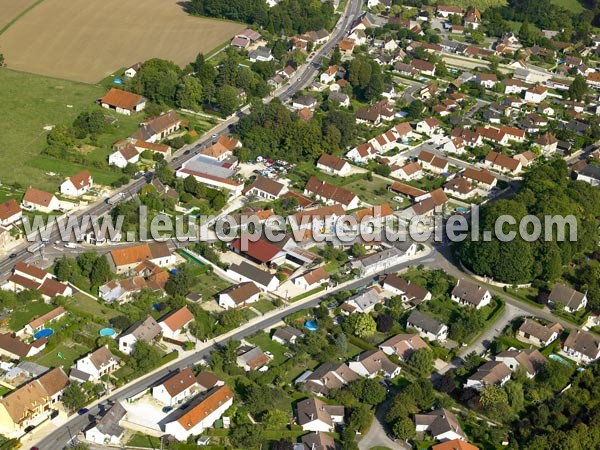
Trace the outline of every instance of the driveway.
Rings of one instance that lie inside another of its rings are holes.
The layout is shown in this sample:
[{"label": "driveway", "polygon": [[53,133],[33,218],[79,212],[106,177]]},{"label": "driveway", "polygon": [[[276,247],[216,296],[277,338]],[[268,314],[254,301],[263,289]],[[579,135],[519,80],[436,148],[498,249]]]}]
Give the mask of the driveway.
[{"label": "driveway", "polygon": [[383,425],[383,418],[390,405],[392,398],[390,398],[379,406],[374,419],[369,430],[365,435],[358,438],[358,445],[360,450],[369,450],[374,447],[386,447],[393,450],[407,450],[412,448],[403,441],[394,441],[388,437]]}]

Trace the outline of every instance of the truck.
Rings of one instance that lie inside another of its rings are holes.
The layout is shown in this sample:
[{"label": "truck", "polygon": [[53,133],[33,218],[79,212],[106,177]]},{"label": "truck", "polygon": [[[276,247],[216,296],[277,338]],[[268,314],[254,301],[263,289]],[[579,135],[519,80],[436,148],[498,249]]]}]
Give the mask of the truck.
[{"label": "truck", "polygon": [[109,198],[106,201],[107,204],[111,205],[115,205],[122,201],[125,197],[125,193],[121,192]]},{"label": "truck", "polygon": [[30,253],[35,253],[40,250],[45,246],[45,243],[43,242],[35,242],[27,247],[27,251]]}]

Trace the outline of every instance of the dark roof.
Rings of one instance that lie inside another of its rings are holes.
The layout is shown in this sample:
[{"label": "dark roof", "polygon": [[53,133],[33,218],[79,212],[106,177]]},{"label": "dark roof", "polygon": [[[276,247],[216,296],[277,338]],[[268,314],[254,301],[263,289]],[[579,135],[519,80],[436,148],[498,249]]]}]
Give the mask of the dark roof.
[{"label": "dark roof", "polygon": [[239,264],[234,264],[229,267],[229,271],[230,270],[249,279],[254,281],[259,284],[263,286],[267,286],[275,276],[268,271],[263,270],[246,262],[242,262]]},{"label": "dark roof", "polygon": [[413,310],[410,315],[407,321],[407,326],[411,325],[416,327],[424,331],[430,333],[435,334],[439,333],[442,329],[444,325],[439,321],[416,310]]}]

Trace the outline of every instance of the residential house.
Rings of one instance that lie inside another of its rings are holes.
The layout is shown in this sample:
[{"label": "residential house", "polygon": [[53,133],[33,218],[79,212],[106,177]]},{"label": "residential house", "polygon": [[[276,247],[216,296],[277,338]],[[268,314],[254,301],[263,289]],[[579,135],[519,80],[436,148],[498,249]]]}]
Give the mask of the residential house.
[{"label": "residential house", "polygon": [[324,432],[333,432],[335,424],[340,424],[344,422],[344,406],[327,404],[315,397],[300,401],[297,405],[297,423],[302,427],[303,431]]},{"label": "residential house", "polygon": [[371,350],[360,354],[353,360],[348,363],[350,369],[359,375],[370,378],[374,378],[381,374],[387,379],[395,378],[400,372],[400,367],[393,363],[382,350]]},{"label": "residential house", "polygon": [[93,186],[93,178],[88,170],[84,170],[69,178],[61,184],[60,189],[61,194],[72,196],[74,197],[83,195],[89,191]]},{"label": "residential house", "polygon": [[600,167],[588,163],[585,167],[577,172],[577,180],[585,181],[586,182],[593,186],[600,186]]},{"label": "residential house", "polygon": [[348,108],[350,105],[350,97],[346,94],[338,91],[334,91],[329,94],[328,99],[331,102],[341,107]]},{"label": "residential house", "polygon": [[[300,440],[302,445],[301,450],[336,450],[336,444],[334,440],[330,435],[320,432],[312,432],[301,436]],[[299,450],[295,445],[293,450]],[[387,0],[381,0],[382,3]]]},{"label": "residential house", "polygon": [[461,439],[455,439],[438,444],[432,446],[430,450],[479,450],[479,448]]},{"label": "residential house", "polygon": [[469,27],[472,29],[478,29],[482,21],[480,11],[476,8],[470,7],[465,14],[463,20],[465,27]]},{"label": "residential house", "polygon": [[118,274],[127,274],[142,263],[148,261],[159,267],[168,267],[176,264],[176,255],[169,250],[167,243],[163,242],[152,242],[139,244],[124,248],[115,249],[110,252],[107,259],[112,270]]},{"label": "residential house", "polygon": [[304,189],[304,194],[314,196],[317,200],[322,201],[327,205],[339,204],[346,209],[354,209],[358,207],[360,199],[354,193],[344,188],[336,186],[325,181],[320,180],[313,175],[308,181]]},{"label": "residential house", "polygon": [[476,81],[482,86],[487,89],[493,89],[496,84],[498,80],[496,75],[492,73],[480,73],[476,75]]},{"label": "residential house", "polygon": [[317,100],[315,97],[308,95],[302,95],[293,100],[292,105],[293,109],[300,110],[306,108],[310,109],[312,112],[316,108],[317,104]]},{"label": "residential house", "polygon": [[383,289],[395,295],[401,296],[403,302],[407,302],[415,305],[431,299],[432,297],[431,293],[426,289],[419,285],[408,280],[401,278],[394,274],[390,274],[385,277],[382,285]]},{"label": "residential house", "polygon": [[259,346],[254,347],[243,345],[238,348],[236,361],[237,365],[241,367],[246,372],[253,370],[257,370],[264,366],[268,363],[270,359],[263,351]]},{"label": "residential house", "polygon": [[130,355],[134,352],[136,341],[144,341],[147,343],[151,343],[161,334],[162,330],[161,326],[149,315],[144,319],[140,319],[118,337],[119,350],[123,353]]},{"label": "residential house", "polygon": [[244,307],[259,300],[261,290],[253,281],[246,281],[228,288],[218,294],[218,305],[225,309]]},{"label": "residential house", "polygon": [[536,103],[540,103],[545,100],[548,93],[548,89],[544,86],[540,85],[537,85],[531,88],[530,88],[525,91],[525,96],[524,98],[526,102]]},{"label": "residential house", "polygon": [[328,395],[331,390],[335,389],[339,389],[347,385],[360,379],[360,376],[350,369],[346,363],[323,363],[318,368],[313,371],[308,371],[301,375],[295,382],[297,384],[304,383],[307,389],[316,395]]},{"label": "residential house", "polygon": [[504,173],[510,173],[515,174],[519,173],[522,169],[522,165],[520,161],[516,159],[491,150],[486,157],[485,164],[490,167]]},{"label": "residential house", "polygon": [[476,372],[468,378],[465,384],[465,388],[473,388],[477,390],[481,390],[492,385],[502,386],[509,381],[512,373],[510,368],[507,365],[500,361],[488,361],[478,368]]},{"label": "residential house", "polygon": [[397,246],[391,247],[374,254],[365,256],[352,261],[351,266],[356,269],[358,269],[361,276],[362,277],[379,272],[394,266],[416,254],[416,246],[414,242],[405,242],[406,246],[402,249]]},{"label": "residential house", "polygon": [[201,434],[206,429],[211,427],[233,404],[234,394],[228,386],[222,386],[213,389],[196,401],[192,402],[188,407],[181,410],[182,414],[178,419],[166,423],[164,427],[165,433],[172,435],[179,441],[186,441],[189,436]]},{"label": "residential house", "polygon": [[443,441],[441,442],[458,439],[461,440],[466,440],[466,437],[455,414],[446,409],[438,409],[426,414],[415,414],[415,426],[417,432],[428,432],[434,440]]},{"label": "residential house", "polygon": [[548,298],[548,302],[552,305],[561,305],[564,310],[571,313],[574,313],[586,307],[588,302],[587,293],[582,293],[564,285],[556,284],[553,288]]},{"label": "residential house", "polygon": [[242,147],[242,143],[237,139],[230,136],[220,136],[214,144],[203,150],[202,150],[201,154],[206,157],[210,158],[220,162],[231,159],[233,157],[233,153],[236,148]]},{"label": "residential house", "polygon": [[290,217],[290,225],[294,233],[301,230],[305,230],[309,229],[314,230],[323,230],[326,232],[334,227],[340,217],[345,215],[344,209],[339,203],[331,206],[321,207],[300,212]]},{"label": "residential house", "polygon": [[442,188],[438,188],[417,198],[417,202],[405,211],[405,217],[408,218],[414,216],[421,216],[423,217],[430,216],[437,212],[441,212],[444,205],[448,202],[448,198]]},{"label": "residential house", "polygon": [[317,162],[317,168],[325,172],[336,175],[343,176],[350,172],[351,168],[350,164],[342,159],[332,155],[325,153],[322,154]]},{"label": "residential house", "polygon": [[274,200],[284,194],[287,190],[285,185],[274,180],[258,175],[257,175],[253,183],[245,190],[245,195],[250,197],[255,196],[261,199]]},{"label": "residential house", "polygon": [[19,360],[25,358],[34,356],[44,350],[47,342],[47,338],[36,339],[32,344],[28,344],[22,341],[18,338],[9,333],[0,333],[0,356],[2,356],[12,360]]},{"label": "residential house", "polygon": [[497,178],[493,175],[486,169],[477,170],[473,168],[469,167],[462,172],[462,177],[473,183],[479,187],[488,191],[496,186],[497,182]]},{"label": "residential house", "polygon": [[171,110],[157,117],[153,117],[142,123],[140,128],[132,135],[133,139],[147,142],[154,143],[164,139],[181,128],[183,122],[176,112],[177,111]]},{"label": "residential house", "polygon": [[60,208],[60,202],[55,195],[31,187],[26,190],[21,203],[24,209],[31,211],[39,211],[47,214],[57,210]]},{"label": "residential house", "polygon": [[431,137],[435,134],[440,127],[441,123],[438,119],[434,117],[430,117],[419,122],[416,125],[415,131],[418,133],[424,134]]},{"label": "residential house", "polygon": [[83,373],[88,375],[84,381],[98,382],[103,376],[111,374],[120,367],[120,359],[114,355],[106,345],[97,349],[76,361],[74,368]]},{"label": "residential house", "polygon": [[505,78],[502,82],[504,89],[504,93],[508,95],[513,94],[519,94],[526,88],[521,80],[510,78]]},{"label": "residential house", "polygon": [[491,302],[492,296],[489,290],[477,284],[462,278],[458,280],[451,294],[452,300],[463,306],[472,306],[479,309],[487,305]]},{"label": "residential house", "polygon": [[513,373],[521,366],[527,374],[528,378],[533,378],[542,368],[548,361],[538,350],[534,349],[517,350],[513,349],[509,349],[509,350],[501,352],[494,357],[494,360],[504,363]]},{"label": "residential house", "polygon": [[417,59],[413,59],[410,64],[414,70],[418,71],[421,75],[425,75],[433,77],[435,74],[435,70],[436,68],[434,63],[428,61]]},{"label": "residential house", "polygon": [[68,314],[64,307],[60,306],[55,308],[47,313],[40,316],[26,324],[23,329],[16,334],[20,334],[24,333],[32,336],[39,331],[44,328],[49,324],[58,321],[64,317]]},{"label": "residential house", "polygon": [[195,319],[193,315],[186,306],[172,311],[162,318],[160,319],[158,323],[162,330],[162,337],[175,340],[180,340],[186,338],[185,333],[189,326]]},{"label": "residential house", "polygon": [[136,164],[140,158],[140,154],[137,149],[133,143],[129,143],[128,145],[123,145],[119,147],[116,151],[110,154],[108,159],[109,165],[113,165],[123,169],[129,164]]},{"label": "residential house", "polygon": [[286,255],[286,253],[283,249],[267,240],[268,239],[261,238],[255,241],[249,240],[247,242],[241,238],[237,238],[229,244],[233,251],[244,256],[253,262],[259,265],[265,265],[269,267],[275,267],[284,263]]},{"label": "residential house", "polygon": [[408,329],[413,328],[417,330],[420,336],[431,341],[429,342],[438,341],[443,342],[447,340],[448,336],[448,327],[435,319],[416,310],[413,310],[407,320],[406,328]]},{"label": "residential house", "polygon": [[454,153],[459,155],[463,154],[467,152],[466,147],[466,143],[463,138],[459,136],[460,137],[453,137],[443,144],[443,151],[449,153]]},{"label": "residential house", "polygon": [[273,60],[274,58],[269,48],[264,46],[259,46],[259,47],[249,52],[248,57],[249,62],[268,62]]},{"label": "residential house", "polygon": [[118,401],[109,408],[99,420],[97,419],[94,425],[90,428],[84,431],[84,434],[86,441],[100,445],[120,446],[126,430],[120,425],[121,420],[126,416],[127,412]]},{"label": "residential house", "polygon": [[129,115],[139,112],[145,109],[147,101],[147,99],[140,95],[128,92],[115,88],[111,88],[108,93],[99,100],[99,104],[104,108],[114,110],[120,114]]},{"label": "residential house", "polygon": [[304,333],[295,328],[291,326],[286,325],[276,329],[272,336],[272,340],[279,343],[283,345],[294,344],[298,343],[298,339],[302,339],[304,337]]},{"label": "residential house", "polygon": [[369,313],[374,310],[375,306],[378,304],[383,304],[384,300],[378,287],[377,286],[373,286],[348,298],[341,306],[342,313],[347,315],[355,313]]},{"label": "residential house", "polygon": [[20,206],[15,199],[11,199],[1,204],[0,205],[0,226],[7,227],[21,220],[22,216],[22,211]]},{"label": "residential house", "polygon": [[461,177],[456,177],[449,181],[444,184],[443,188],[444,192],[451,196],[464,200],[468,199],[476,195],[477,191],[475,187],[465,178]]},{"label": "residential house", "polygon": [[378,348],[388,355],[394,355],[398,356],[400,360],[407,362],[413,354],[420,350],[428,349],[429,347],[418,334],[398,334],[380,344]]},{"label": "residential house", "polygon": [[417,179],[421,178],[424,174],[420,165],[416,162],[409,162],[403,166],[393,172],[393,175],[403,180],[408,181]]},{"label": "residential house", "polygon": [[419,154],[417,160],[422,166],[424,169],[437,174],[440,174],[448,172],[449,166],[449,161],[432,153],[425,150],[422,150]]},{"label": "residential house", "polygon": [[536,140],[536,144],[544,154],[551,154],[557,150],[558,140],[552,133],[547,132],[540,136]]},{"label": "residential house", "polygon": [[328,274],[323,267],[319,267],[293,279],[293,283],[297,286],[301,288],[305,291],[310,291],[317,288],[323,284],[328,282],[330,278]]},{"label": "residential house", "polygon": [[592,334],[584,332],[578,329],[573,329],[569,334],[563,344],[562,349],[563,354],[581,364],[587,364],[596,360],[600,357],[600,342]]},{"label": "residential house", "polygon": [[131,270],[133,276],[126,278],[117,278],[109,281],[98,287],[98,296],[108,303],[123,303],[131,300],[134,295],[145,289],[149,290],[160,296],[164,295],[164,288],[169,278],[169,272],[166,271],[149,261],[144,261]]},{"label": "residential house", "polygon": [[552,323],[548,325],[543,325],[532,319],[526,319],[516,332],[516,338],[520,341],[542,347],[546,347],[557,339],[564,330],[562,326],[558,323]]},{"label": "residential house", "polygon": [[532,164],[535,160],[536,158],[536,154],[531,151],[525,151],[523,152],[518,154],[514,156],[514,158],[520,161],[523,167],[527,167]]},{"label": "residential house", "polygon": [[17,262],[12,273],[5,284],[0,288],[17,293],[26,290],[37,290],[42,294],[42,298],[47,301],[57,296],[62,296],[67,297],[72,295],[73,290],[67,283],[59,282],[55,277],[45,270],[33,265],[27,263]]},{"label": "residential house", "polygon": [[187,399],[191,398],[202,390],[193,371],[187,367],[170,376],[165,380],[152,388],[152,396],[161,403],[170,407],[183,403]]},{"label": "residential house", "polygon": [[141,63],[137,63],[127,68],[124,72],[124,76],[128,78],[134,78],[137,74],[141,68],[143,64]]}]

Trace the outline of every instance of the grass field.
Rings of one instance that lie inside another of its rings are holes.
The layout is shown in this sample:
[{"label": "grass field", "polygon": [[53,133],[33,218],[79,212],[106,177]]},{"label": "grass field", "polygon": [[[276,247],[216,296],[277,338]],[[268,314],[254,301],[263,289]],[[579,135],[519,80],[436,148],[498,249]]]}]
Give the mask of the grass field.
[{"label": "grass field", "polygon": [[68,309],[76,313],[79,312],[105,318],[107,325],[109,320],[119,315],[119,313],[110,307],[99,301],[94,300],[87,296],[79,292],[75,292],[73,296],[67,301],[66,306]]},{"label": "grass field", "polygon": [[564,8],[576,14],[580,13],[585,9],[582,5],[578,0],[551,0],[551,3]]},{"label": "grass field", "polygon": [[[42,355],[32,358],[32,361],[38,364],[48,367],[56,367],[61,366],[65,368],[68,368],[72,366],[75,360],[88,353],[90,349],[79,344],[69,342],[68,344],[62,343],[52,350]],[[59,356],[59,352],[62,357]]]},{"label": "grass field", "polygon": [[14,331],[20,330],[21,328],[32,320],[54,309],[52,305],[47,304],[42,301],[30,301],[32,302],[23,303],[17,306],[11,315],[9,323],[10,329]]},{"label": "grass field", "polygon": [[[208,53],[245,28],[243,24],[219,20],[194,17],[187,14],[178,0],[147,0],[142,3],[135,0],[76,0],[66,3],[60,0],[45,0],[17,20],[0,38],[0,46],[9,67],[24,71],[91,83],[99,81],[118,69],[155,57],[169,59],[182,66],[194,60],[199,52]],[[1,0],[2,7],[8,0]]]},{"label": "grass field", "polygon": [[472,6],[482,11],[490,7],[498,6],[502,6],[507,4],[507,0],[445,0],[438,2],[438,4],[459,6],[465,9]]}]

